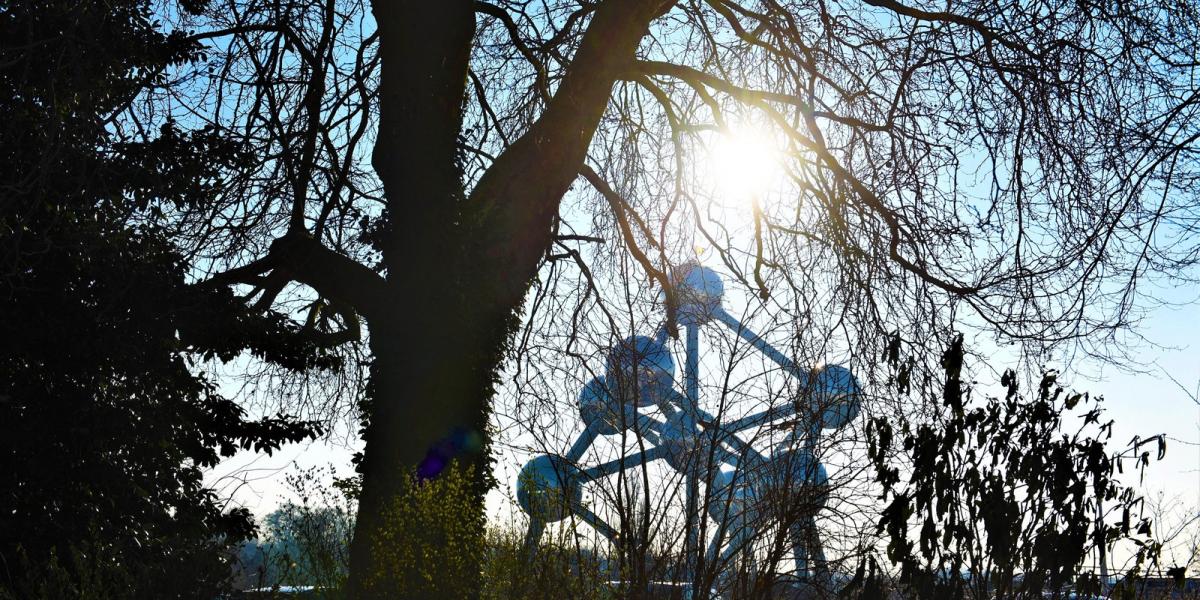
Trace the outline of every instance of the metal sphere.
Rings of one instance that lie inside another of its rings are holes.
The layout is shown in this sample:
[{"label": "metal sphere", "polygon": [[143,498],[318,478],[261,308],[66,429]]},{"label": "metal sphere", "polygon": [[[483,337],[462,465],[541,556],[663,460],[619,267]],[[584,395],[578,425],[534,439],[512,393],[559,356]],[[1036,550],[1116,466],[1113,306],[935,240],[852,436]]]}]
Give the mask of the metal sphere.
[{"label": "metal sphere", "polygon": [[622,404],[636,407],[649,406],[668,397],[671,391],[674,368],[674,361],[666,346],[649,337],[643,336],[631,336],[610,350],[607,362],[606,378],[611,390],[617,395]]},{"label": "metal sphere", "polygon": [[582,501],[582,473],[577,467],[563,457],[554,455],[542,455],[532,459],[522,468],[517,481],[517,500],[522,510],[531,516],[546,522],[558,521],[570,515],[575,507],[580,506]]},{"label": "metal sphere", "polygon": [[752,518],[751,511],[758,496],[755,492],[755,487],[747,474],[738,470],[720,471],[712,478],[709,489],[709,497],[707,509],[710,517],[719,523],[728,521],[734,517],[741,517]]},{"label": "metal sphere", "polygon": [[623,407],[613,396],[609,391],[605,377],[601,376],[593,379],[586,384],[579,395],[579,408],[581,417],[586,426],[590,427],[602,435],[613,435],[619,433],[624,428],[633,427],[636,423],[636,415],[628,414],[622,415]]},{"label": "metal sphere", "polygon": [[857,417],[861,410],[861,400],[862,390],[857,380],[847,368],[839,365],[826,365],[818,370],[814,377],[811,392],[811,399],[820,411],[822,428],[835,429],[842,427]]},{"label": "metal sphere", "polygon": [[811,511],[819,510],[824,504],[828,493],[828,474],[826,468],[806,449],[796,448],[773,455],[767,466],[765,481],[767,492],[779,501],[774,504],[780,508],[791,511],[801,508]]},{"label": "metal sphere", "polygon": [[680,472],[687,472],[704,464],[709,457],[709,436],[700,431],[692,425],[686,415],[681,411],[671,416],[665,429],[662,442],[667,451],[665,459],[672,468]]},{"label": "metal sphere", "polygon": [[826,468],[807,449],[797,448],[784,451],[772,456],[767,467],[767,478],[771,487],[776,488],[789,488],[823,486],[828,485],[828,476]]},{"label": "metal sphere", "polygon": [[679,303],[678,320],[685,325],[700,325],[708,322],[720,307],[724,289],[720,276],[713,270],[695,263],[687,263],[676,269],[674,281]]}]

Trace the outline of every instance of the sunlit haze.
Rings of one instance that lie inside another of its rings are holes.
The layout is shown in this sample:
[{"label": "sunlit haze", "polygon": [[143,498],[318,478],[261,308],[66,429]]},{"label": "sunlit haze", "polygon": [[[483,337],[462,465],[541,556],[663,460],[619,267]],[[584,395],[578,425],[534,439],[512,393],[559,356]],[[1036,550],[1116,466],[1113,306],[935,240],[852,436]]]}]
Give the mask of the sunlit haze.
[{"label": "sunlit haze", "polygon": [[725,200],[748,201],[767,192],[777,183],[781,170],[782,153],[772,134],[765,128],[753,126],[744,126],[732,128],[713,137],[708,148],[707,164],[703,176],[711,176],[711,192]]}]

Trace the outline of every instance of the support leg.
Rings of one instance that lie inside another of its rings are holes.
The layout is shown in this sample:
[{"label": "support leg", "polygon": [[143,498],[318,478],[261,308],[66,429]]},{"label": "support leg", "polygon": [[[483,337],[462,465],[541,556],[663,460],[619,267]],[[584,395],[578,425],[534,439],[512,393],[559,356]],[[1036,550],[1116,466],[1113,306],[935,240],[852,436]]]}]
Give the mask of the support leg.
[{"label": "support leg", "polygon": [[687,347],[685,369],[685,390],[688,403],[686,408],[689,413],[695,416],[699,403],[699,378],[698,374],[699,362],[699,329],[697,325],[693,324],[687,326],[686,332],[687,336]]},{"label": "support leg", "polygon": [[743,553],[749,550],[749,546],[756,537],[756,529],[748,523],[743,515],[736,517],[740,522],[725,549],[717,559],[713,567],[717,570],[719,574],[716,579],[718,591],[723,594],[736,593],[733,588],[736,583],[735,579],[738,574]]},{"label": "support leg", "polygon": [[696,470],[693,465],[692,472],[687,478],[685,520],[684,573],[682,579],[694,579],[697,555],[699,548],[699,524],[698,505],[699,487],[696,475]]},{"label": "support leg", "polygon": [[821,539],[820,532],[816,526],[814,518],[808,517],[806,528],[808,535],[808,545],[811,562],[810,571],[817,582],[825,583],[828,579],[828,566],[823,548],[823,543]]},{"label": "support leg", "polygon": [[792,542],[793,556],[795,564],[795,573],[797,578],[803,580],[807,580],[809,576],[809,569],[810,563],[806,537],[803,523],[797,523],[790,526],[789,535]]},{"label": "support leg", "polygon": [[540,519],[535,518],[531,518],[524,541],[522,548],[522,556],[526,564],[530,564],[535,557],[541,536],[545,528],[545,522]]},{"label": "support leg", "polygon": [[828,570],[820,534],[812,517],[808,517],[791,526],[789,533],[793,543],[793,554],[796,565],[796,574],[799,579],[823,586],[828,580]]}]

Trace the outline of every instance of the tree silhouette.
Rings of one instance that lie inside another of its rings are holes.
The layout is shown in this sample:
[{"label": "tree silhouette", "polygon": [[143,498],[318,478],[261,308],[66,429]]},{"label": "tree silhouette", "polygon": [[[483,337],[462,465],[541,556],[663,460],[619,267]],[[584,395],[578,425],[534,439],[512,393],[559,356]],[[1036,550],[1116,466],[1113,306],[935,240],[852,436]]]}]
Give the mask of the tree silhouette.
[{"label": "tree silhouette", "polygon": [[150,2],[135,1],[102,3],[42,2],[6,4],[0,12],[0,190],[0,316],[0,464],[5,480],[0,497],[0,597],[109,598],[214,597],[229,575],[221,550],[252,534],[253,522],[245,509],[227,511],[223,501],[202,484],[203,470],[241,448],[270,452],[286,442],[312,438],[320,427],[285,416],[251,421],[237,404],[219,394],[211,378],[192,370],[197,359],[215,356],[229,358],[246,348],[292,369],[331,368],[335,359],[280,314],[250,310],[227,289],[188,285],[189,264],[172,244],[164,227],[164,211],[204,204],[213,193],[217,173],[244,160],[244,151],[210,130],[185,131],[173,123],[128,135],[113,130],[110,119],[146,88],[161,84],[163,69],[198,59],[199,45],[162,32],[151,20]]},{"label": "tree silhouette", "polygon": [[[1119,479],[1126,462],[1140,471],[1149,465],[1151,447],[1162,460],[1166,448],[1164,435],[1134,440],[1129,448],[1113,454],[1106,446],[1114,422],[1105,419],[1100,399],[1064,388],[1056,371],[1045,372],[1030,398],[1021,397],[1017,374],[1007,370],[1002,377],[1005,397],[972,401],[973,389],[962,381],[964,353],[961,336],[953,340],[943,355],[944,376],[918,393],[939,392],[942,411],[932,418],[875,418],[868,427],[869,454],[885,506],[877,530],[885,536],[887,561],[899,567],[898,586],[909,597],[970,598],[1035,598],[1072,592],[1092,595],[1107,593],[1107,557],[1116,543],[1132,541],[1133,552],[1122,584],[1128,586],[1157,563],[1159,549],[1143,499]],[[860,562],[855,580],[847,587],[869,597],[867,571],[875,572],[882,558],[869,553]],[[903,364],[894,358],[890,365],[897,376]]]}]

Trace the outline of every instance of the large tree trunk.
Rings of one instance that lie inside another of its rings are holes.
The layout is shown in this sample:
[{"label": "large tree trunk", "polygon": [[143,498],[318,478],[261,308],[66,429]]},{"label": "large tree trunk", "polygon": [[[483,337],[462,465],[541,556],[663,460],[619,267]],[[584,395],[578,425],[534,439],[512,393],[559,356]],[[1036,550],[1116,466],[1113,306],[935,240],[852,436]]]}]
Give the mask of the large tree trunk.
[{"label": "large tree trunk", "polygon": [[[447,308],[383,328],[372,328],[372,348],[376,359],[371,372],[371,404],[363,463],[364,481],[352,557],[353,589],[358,597],[398,598],[468,598],[478,593],[483,534],[483,501],[488,475],[486,432],[491,371],[498,362],[494,343],[488,343],[454,325],[464,319],[447,302]],[[493,348],[492,358],[485,358],[489,347]]]},{"label": "large tree trunk", "polygon": [[[492,371],[498,362],[495,336],[484,335],[464,296],[461,266],[467,262],[457,225],[463,197],[461,176],[456,159],[470,46],[475,30],[473,4],[466,0],[390,0],[373,4],[380,35],[381,83],[379,92],[380,128],[372,160],[388,199],[386,212],[373,241],[381,250],[387,270],[387,310],[368,319],[374,361],[366,413],[362,491],[351,557],[351,596],[363,598],[449,598],[475,595],[478,589],[478,565],[467,548],[455,547],[465,541],[482,542],[482,503],[487,454],[484,438]],[[423,501],[421,480],[443,480],[442,475],[469,467],[474,468],[474,486],[439,506]],[[444,554],[452,548],[469,567],[455,569]]]},{"label": "large tree trunk", "polygon": [[486,427],[495,380],[529,284],[548,246],[559,202],[578,173],[614,83],[628,67],[651,19],[671,3],[660,0],[606,0],[597,10],[563,82],[541,118],[498,159],[467,199],[456,160],[468,61],[475,24],[472,2],[465,0],[387,0],[374,3],[381,52],[380,129],[372,160],[389,200],[383,226],[373,234],[387,269],[383,307],[367,315],[373,355],[362,470],[364,478],[351,557],[351,598],[470,598],[479,594],[484,516],[482,499],[490,481]]}]

